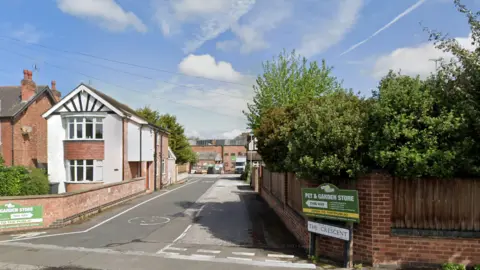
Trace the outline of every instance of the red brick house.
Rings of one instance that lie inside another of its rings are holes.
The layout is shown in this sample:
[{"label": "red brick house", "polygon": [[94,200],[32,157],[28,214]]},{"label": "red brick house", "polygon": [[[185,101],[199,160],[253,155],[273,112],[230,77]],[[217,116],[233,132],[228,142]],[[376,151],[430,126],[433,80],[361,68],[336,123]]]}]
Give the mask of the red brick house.
[{"label": "red brick house", "polygon": [[42,114],[50,108],[59,100],[61,96],[60,92],[56,90],[56,84],[53,80],[51,88],[47,85],[36,85],[32,78],[32,71],[24,70],[24,77],[19,86],[0,86],[0,153],[4,159],[7,166],[17,165],[21,165],[29,167],[46,167],[47,161],[47,121],[42,118]]}]

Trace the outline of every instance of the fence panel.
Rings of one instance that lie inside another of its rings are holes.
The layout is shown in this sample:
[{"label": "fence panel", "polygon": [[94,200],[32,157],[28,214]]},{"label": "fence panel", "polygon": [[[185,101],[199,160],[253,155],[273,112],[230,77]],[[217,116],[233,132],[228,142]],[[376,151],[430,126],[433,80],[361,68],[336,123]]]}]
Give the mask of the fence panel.
[{"label": "fence panel", "polygon": [[288,173],[288,185],[287,204],[292,208],[301,214],[302,210],[302,202],[301,189],[304,185],[302,180],[297,178],[294,173]]},{"label": "fence panel", "polygon": [[262,187],[267,190],[270,191],[271,187],[271,172],[266,169],[263,170],[262,181]]},{"label": "fence panel", "polygon": [[428,229],[437,230],[480,231],[480,181],[477,179],[421,179],[413,180],[394,178],[393,187],[393,196],[392,223],[395,228]]},{"label": "fence panel", "polygon": [[272,185],[271,193],[279,200],[283,202],[284,200],[284,193],[285,177],[285,173],[273,172],[271,173],[272,177],[272,181],[271,185]]}]

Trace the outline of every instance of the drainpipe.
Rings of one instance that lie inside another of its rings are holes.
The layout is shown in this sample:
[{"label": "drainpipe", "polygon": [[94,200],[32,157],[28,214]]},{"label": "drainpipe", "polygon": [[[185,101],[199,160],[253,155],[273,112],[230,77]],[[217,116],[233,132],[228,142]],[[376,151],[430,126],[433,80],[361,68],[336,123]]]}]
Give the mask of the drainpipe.
[{"label": "drainpipe", "polygon": [[140,125],[140,131],[139,129],[140,139],[140,155],[139,160],[140,177],[142,177],[142,129],[143,125]]},{"label": "drainpipe", "polygon": [[163,173],[163,168],[162,164],[163,160],[163,135],[161,132],[160,137],[160,168],[160,187],[162,190],[163,181],[162,183]]},{"label": "drainpipe", "polygon": [[154,191],[157,191],[157,160],[158,162],[157,153],[157,141],[158,131],[155,131],[154,134],[155,138],[154,139]]},{"label": "drainpipe", "polygon": [[14,166],[14,121],[12,117],[11,122],[11,140],[12,144],[11,153],[11,165]]}]

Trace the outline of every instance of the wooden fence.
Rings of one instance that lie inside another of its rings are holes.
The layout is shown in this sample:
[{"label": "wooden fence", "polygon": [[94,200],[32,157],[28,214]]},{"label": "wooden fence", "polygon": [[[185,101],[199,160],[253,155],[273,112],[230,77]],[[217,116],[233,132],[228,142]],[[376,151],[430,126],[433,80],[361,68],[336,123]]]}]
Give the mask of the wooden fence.
[{"label": "wooden fence", "polygon": [[[425,179],[411,180],[392,177],[392,227],[398,229],[418,229],[452,231],[480,231],[480,179],[453,179],[449,180],[433,179]],[[315,186],[302,179],[298,179],[294,173],[284,173],[270,172],[264,168],[262,182],[263,189],[270,193],[278,200],[298,212],[302,212],[301,188]],[[341,179],[343,180],[332,180],[331,183],[342,189],[356,189],[356,181]]]},{"label": "wooden fence", "polygon": [[395,178],[393,184],[393,193],[392,226],[396,228],[419,229],[446,230],[469,231],[480,231],[480,179],[452,179],[448,180],[434,179],[426,179],[410,180]]},{"label": "wooden fence", "polygon": [[178,171],[178,173],[183,173],[188,172],[189,167],[189,163],[185,163],[187,164],[179,164],[177,165]]}]

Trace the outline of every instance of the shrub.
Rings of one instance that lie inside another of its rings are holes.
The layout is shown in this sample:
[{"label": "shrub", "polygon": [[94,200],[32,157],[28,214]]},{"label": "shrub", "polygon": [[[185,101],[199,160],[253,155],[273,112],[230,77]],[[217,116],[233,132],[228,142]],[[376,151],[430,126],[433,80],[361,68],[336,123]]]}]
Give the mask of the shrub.
[{"label": "shrub", "polygon": [[480,264],[479,264],[475,266],[474,265],[474,270],[480,270]]},{"label": "shrub", "polygon": [[446,263],[442,265],[442,270],[466,270],[466,266],[462,264],[448,263]]},{"label": "shrub", "polygon": [[24,167],[20,166],[16,166],[10,167],[0,166],[0,196],[17,196],[22,195],[22,185],[25,180],[29,177],[28,170]]},{"label": "shrub", "polygon": [[22,195],[37,195],[48,194],[50,189],[49,184],[48,177],[45,170],[43,169],[35,168],[31,170],[29,177],[25,177],[22,183],[22,187],[21,191]]},{"label": "shrub", "polygon": [[466,154],[475,142],[471,137],[465,136],[464,130],[468,127],[464,116],[453,109],[449,109],[439,104],[436,97],[426,83],[418,78],[403,76],[391,72],[380,81],[379,91],[374,94],[375,103],[372,109],[369,120],[371,133],[370,140],[370,156],[379,166],[388,170],[395,175],[409,177],[420,177],[424,176],[441,177],[450,177],[462,170],[471,167],[471,162]]},{"label": "shrub", "polygon": [[337,91],[297,107],[290,142],[288,147],[289,151],[287,161],[289,165],[300,177],[319,181],[325,177],[349,177],[353,178],[365,171],[364,160],[366,146],[366,121],[369,108],[369,103],[361,99],[350,91]]}]

